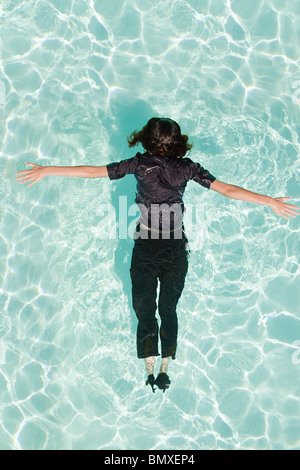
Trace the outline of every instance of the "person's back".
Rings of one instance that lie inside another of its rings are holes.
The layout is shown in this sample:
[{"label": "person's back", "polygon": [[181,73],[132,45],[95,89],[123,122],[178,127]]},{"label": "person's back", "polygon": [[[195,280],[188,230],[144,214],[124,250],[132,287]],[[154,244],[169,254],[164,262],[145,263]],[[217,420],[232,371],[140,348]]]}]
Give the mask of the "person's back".
[{"label": "person's back", "polygon": [[[198,163],[194,163],[190,158],[174,156],[164,156],[156,153],[152,154],[148,152],[142,154],[138,152],[134,157],[117,163],[112,163],[107,165],[108,175],[111,180],[123,178],[126,174],[134,174],[137,181],[137,189],[136,202],[139,207],[141,215],[138,227],[144,229],[140,231],[140,236],[148,238],[148,235],[153,238],[157,238],[157,233],[161,233],[163,238],[181,238],[183,226],[183,218],[184,206],[183,197],[185,189],[189,180],[193,180],[203,186],[209,189],[211,183],[217,179],[207,171]],[[149,234],[144,231],[149,229]]]},{"label": "person's back", "polygon": [[148,204],[155,203],[167,203],[171,204],[175,203],[179,203],[183,205],[183,195],[188,181],[193,180],[206,187],[209,188],[211,183],[216,179],[198,163],[194,163],[189,157],[182,158],[175,155],[171,157],[167,157],[157,154],[151,154],[148,152],[142,154],[138,152],[133,158],[116,163],[107,164],[108,175],[110,179],[118,179],[124,177],[125,175],[133,173],[137,180],[137,197],[136,202]]}]

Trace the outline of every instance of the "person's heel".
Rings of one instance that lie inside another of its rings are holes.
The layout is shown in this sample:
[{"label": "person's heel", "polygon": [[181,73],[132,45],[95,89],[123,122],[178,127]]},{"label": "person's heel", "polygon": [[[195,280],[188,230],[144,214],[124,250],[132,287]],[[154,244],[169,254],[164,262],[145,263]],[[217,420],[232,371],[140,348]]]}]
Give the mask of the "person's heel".
[{"label": "person's heel", "polygon": [[159,374],[154,382],[155,385],[161,390],[163,390],[163,394],[167,388],[168,389],[171,383],[171,382],[167,374],[165,373],[159,373]]},{"label": "person's heel", "polygon": [[149,385],[153,388],[152,389],[153,393],[155,393],[155,389],[156,390],[154,386],[155,385],[155,381],[154,376],[152,373],[151,375],[149,375],[147,380],[146,382],[146,386]]}]

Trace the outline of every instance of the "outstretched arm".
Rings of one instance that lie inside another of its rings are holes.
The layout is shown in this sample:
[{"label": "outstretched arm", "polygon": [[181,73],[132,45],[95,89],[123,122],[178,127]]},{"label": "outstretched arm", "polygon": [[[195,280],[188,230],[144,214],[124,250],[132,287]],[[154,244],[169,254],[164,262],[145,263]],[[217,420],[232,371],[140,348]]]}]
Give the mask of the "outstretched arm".
[{"label": "outstretched arm", "polygon": [[220,181],[216,180],[210,185],[210,189],[211,189],[227,197],[254,203],[258,204],[267,205],[277,214],[287,219],[290,217],[297,217],[299,209],[297,206],[283,202],[287,199],[291,199],[288,197],[284,197],[274,198],[256,193],[246,190],[240,187],[224,183]]},{"label": "outstretched arm", "polygon": [[28,166],[34,167],[27,170],[17,172],[16,174],[19,175],[16,179],[21,183],[26,183],[31,182],[26,186],[28,187],[41,180],[46,176],[52,175],[55,176],[78,177],[85,178],[91,178],[108,177],[107,166],[45,166],[45,167],[31,163],[25,162]]}]

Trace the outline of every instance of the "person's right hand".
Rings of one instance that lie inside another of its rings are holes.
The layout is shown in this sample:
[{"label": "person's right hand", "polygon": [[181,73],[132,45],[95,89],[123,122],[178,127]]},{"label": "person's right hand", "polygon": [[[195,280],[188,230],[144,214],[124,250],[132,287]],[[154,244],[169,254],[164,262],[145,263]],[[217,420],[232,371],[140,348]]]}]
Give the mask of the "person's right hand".
[{"label": "person's right hand", "polygon": [[270,205],[271,209],[277,214],[287,219],[290,217],[294,217],[293,218],[297,216],[299,211],[299,207],[285,202],[283,201],[291,198],[289,197],[280,197],[278,198],[272,198]]},{"label": "person's right hand", "polygon": [[17,179],[19,183],[23,183],[32,182],[26,186],[28,187],[41,180],[46,176],[46,168],[39,165],[27,162],[24,163],[27,165],[32,167],[34,167],[30,169],[17,172],[16,174],[19,175],[16,179]]}]

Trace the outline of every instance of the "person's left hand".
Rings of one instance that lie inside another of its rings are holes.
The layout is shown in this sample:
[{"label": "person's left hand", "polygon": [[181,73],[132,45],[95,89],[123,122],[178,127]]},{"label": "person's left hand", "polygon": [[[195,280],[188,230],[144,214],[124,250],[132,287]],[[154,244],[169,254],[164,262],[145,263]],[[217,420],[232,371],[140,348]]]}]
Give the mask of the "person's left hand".
[{"label": "person's left hand", "polygon": [[19,183],[26,183],[31,181],[32,182],[26,186],[28,187],[41,180],[46,176],[46,167],[43,167],[39,165],[27,162],[25,162],[26,165],[34,167],[30,169],[17,172],[16,174],[19,175],[16,179],[17,179]]}]

